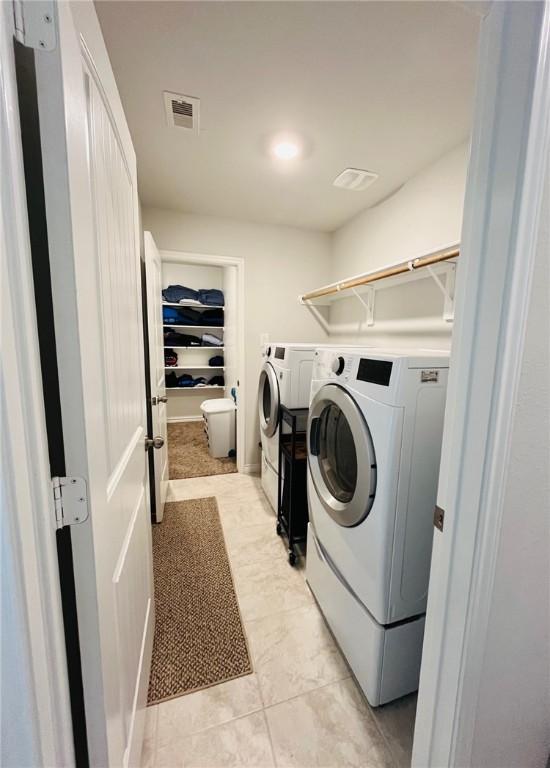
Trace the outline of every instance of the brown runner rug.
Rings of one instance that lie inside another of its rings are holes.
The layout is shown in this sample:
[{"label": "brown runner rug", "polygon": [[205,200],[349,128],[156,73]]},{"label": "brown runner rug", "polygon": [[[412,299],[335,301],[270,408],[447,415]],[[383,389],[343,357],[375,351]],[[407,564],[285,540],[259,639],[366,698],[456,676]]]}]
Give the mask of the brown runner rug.
[{"label": "brown runner rug", "polygon": [[233,473],[237,471],[235,458],[212,458],[209,453],[202,421],[198,422],[168,423],[168,445],[169,479],[179,479]]},{"label": "brown runner rug", "polygon": [[153,556],[156,620],[148,702],[152,704],[251,673],[252,668],[234,587],[216,500],[211,498],[166,503],[163,522],[153,526]]}]

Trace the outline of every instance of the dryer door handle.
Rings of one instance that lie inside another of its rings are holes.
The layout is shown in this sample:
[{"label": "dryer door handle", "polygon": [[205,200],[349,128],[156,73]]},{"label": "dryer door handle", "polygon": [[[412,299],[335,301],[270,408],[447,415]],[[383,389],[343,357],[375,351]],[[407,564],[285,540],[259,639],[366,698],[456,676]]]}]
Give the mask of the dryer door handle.
[{"label": "dryer door handle", "polygon": [[320,418],[312,418],[310,429],[310,451],[313,456],[318,456],[320,451]]}]

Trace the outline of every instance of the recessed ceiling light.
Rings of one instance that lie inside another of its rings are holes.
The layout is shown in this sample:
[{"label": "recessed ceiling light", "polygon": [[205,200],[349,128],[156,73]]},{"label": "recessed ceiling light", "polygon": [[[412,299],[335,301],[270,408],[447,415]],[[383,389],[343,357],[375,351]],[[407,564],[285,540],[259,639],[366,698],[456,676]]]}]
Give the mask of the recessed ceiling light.
[{"label": "recessed ceiling light", "polygon": [[300,153],[300,147],[296,142],[288,141],[278,141],[273,144],[271,151],[274,156],[281,160],[290,160],[296,158]]}]

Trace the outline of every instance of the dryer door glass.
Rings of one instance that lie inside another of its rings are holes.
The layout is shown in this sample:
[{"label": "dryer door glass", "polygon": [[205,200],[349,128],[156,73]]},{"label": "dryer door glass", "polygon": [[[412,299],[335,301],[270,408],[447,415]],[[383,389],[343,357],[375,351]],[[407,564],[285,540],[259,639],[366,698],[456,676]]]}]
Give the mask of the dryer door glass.
[{"label": "dryer door glass", "polygon": [[307,437],[308,443],[308,464],[315,491],[325,510],[337,524],[347,527],[352,527],[362,522],[371,510],[376,492],[377,469],[374,447],[368,426],[360,409],[351,395],[339,385],[327,384],[320,389],[313,399],[310,408]]},{"label": "dryer door glass", "polygon": [[335,404],[330,404],[323,410],[319,419],[319,461],[320,469],[323,479],[334,498],[343,503],[349,503],[354,494],[357,483],[357,456],[352,433],[348,422],[342,410]]},{"label": "dryer door glass", "polygon": [[277,430],[279,414],[279,390],[277,378],[274,368],[269,362],[265,362],[260,375],[258,395],[259,416],[260,426],[263,433],[268,437],[272,437]]}]

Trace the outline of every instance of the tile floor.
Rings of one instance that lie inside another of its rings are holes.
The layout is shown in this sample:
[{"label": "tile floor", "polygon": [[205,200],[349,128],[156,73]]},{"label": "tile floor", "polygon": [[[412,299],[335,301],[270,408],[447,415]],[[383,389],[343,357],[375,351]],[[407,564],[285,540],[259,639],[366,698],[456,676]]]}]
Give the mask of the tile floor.
[{"label": "tile floor", "polygon": [[148,708],[142,768],[231,768],[236,766],[292,768],[356,766],[362,768],[399,768],[410,764],[416,698],[415,694],[373,711],[358,690],[346,664],[327,629],[305,581],[304,563],[300,561],[294,570],[288,564],[284,545],[275,532],[275,517],[261,490],[259,477],[235,474],[170,481],[168,501],[211,496],[217,497],[237,594],[252,656],[253,674]]}]

